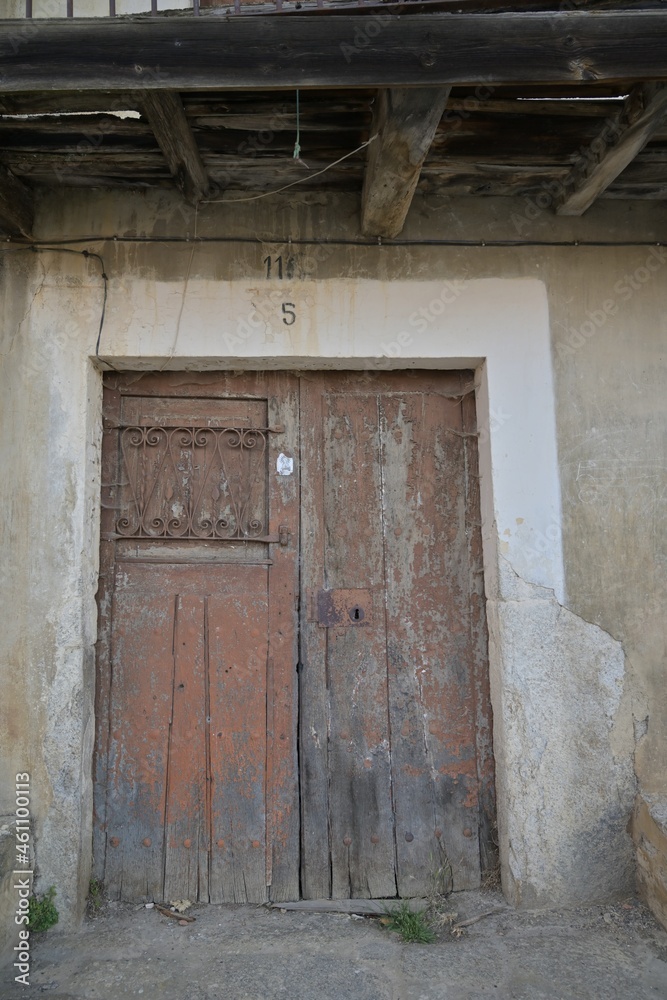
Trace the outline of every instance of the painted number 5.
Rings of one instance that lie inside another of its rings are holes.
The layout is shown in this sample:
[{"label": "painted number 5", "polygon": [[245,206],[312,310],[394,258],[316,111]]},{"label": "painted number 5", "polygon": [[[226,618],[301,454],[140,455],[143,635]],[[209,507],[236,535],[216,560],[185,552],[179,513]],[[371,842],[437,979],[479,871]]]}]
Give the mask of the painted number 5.
[{"label": "painted number 5", "polygon": [[296,319],[296,307],[294,303],[288,302],[282,303],[283,323],[286,325],[293,325]]}]

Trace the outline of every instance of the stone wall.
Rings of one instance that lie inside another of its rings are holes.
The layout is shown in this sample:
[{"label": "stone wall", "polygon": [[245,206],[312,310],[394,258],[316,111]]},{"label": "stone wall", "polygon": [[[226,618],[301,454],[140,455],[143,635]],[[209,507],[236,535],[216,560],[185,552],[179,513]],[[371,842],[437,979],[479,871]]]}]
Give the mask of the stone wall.
[{"label": "stone wall", "polygon": [[647,795],[638,795],[633,814],[631,826],[633,838],[637,849],[637,879],[640,893],[659,921],[667,930],[667,807],[665,799]]}]

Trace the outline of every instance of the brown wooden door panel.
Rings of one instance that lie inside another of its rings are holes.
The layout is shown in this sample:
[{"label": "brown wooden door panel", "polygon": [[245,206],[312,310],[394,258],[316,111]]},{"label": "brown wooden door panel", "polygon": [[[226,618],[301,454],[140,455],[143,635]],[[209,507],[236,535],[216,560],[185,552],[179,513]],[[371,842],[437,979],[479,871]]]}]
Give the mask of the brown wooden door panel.
[{"label": "brown wooden door panel", "polygon": [[[474,421],[470,374],[420,373],[384,374],[182,373],[112,376],[105,391],[95,805],[95,862],[111,897],[142,900],[184,897],[221,902],[258,902],[299,898],[416,896],[428,892],[432,871],[449,858],[457,889],[478,885],[493,816],[493,782]],[[295,459],[292,475],[278,475],[278,453]]]},{"label": "brown wooden door panel", "polygon": [[[303,518],[310,525],[303,542],[302,604],[310,602],[309,621],[302,625],[301,744],[303,840],[302,883],[305,896],[387,895],[416,896],[428,891],[432,873],[447,857],[452,863],[457,889],[480,884],[480,783],[476,745],[477,710],[486,711],[478,678],[479,636],[472,637],[481,612],[471,561],[471,541],[480,530],[470,502],[468,434],[473,432],[462,404],[470,389],[469,377],[398,374],[374,379],[349,373],[305,380],[302,388]],[[349,622],[342,611],[349,590],[366,612],[365,622]],[[321,832],[328,830],[328,857]]]},{"label": "brown wooden door panel", "polygon": [[[207,565],[159,566],[122,562],[117,577],[112,646],[114,666],[109,772],[112,776],[107,799],[109,848],[106,881],[122,884],[123,898],[129,898],[126,869],[139,864],[142,874],[135,894],[168,898],[211,898],[215,901],[266,901],[265,828],[266,701],[268,628],[267,566]],[[130,853],[120,869],[114,868],[114,860]],[[208,853],[212,839],[210,890]]]},{"label": "brown wooden door panel", "polygon": [[[276,467],[279,452],[296,457],[298,442],[297,382],[285,375],[114,376],[105,394],[105,427],[96,782],[95,864],[112,897],[134,899],[187,898],[236,902],[294,898],[298,895],[298,789],[296,747],[296,631],[299,473],[279,477]],[[269,705],[268,690],[281,692]]]}]

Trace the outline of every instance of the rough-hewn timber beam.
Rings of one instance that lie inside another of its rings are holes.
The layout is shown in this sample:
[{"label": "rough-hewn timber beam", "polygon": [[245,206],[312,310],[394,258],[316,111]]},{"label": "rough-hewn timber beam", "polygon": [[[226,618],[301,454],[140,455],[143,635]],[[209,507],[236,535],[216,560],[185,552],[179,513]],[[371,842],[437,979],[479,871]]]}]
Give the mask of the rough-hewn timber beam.
[{"label": "rough-hewn timber beam", "polygon": [[0,235],[30,237],[33,223],[33,195],[29,188],[20,181],[4,166],[0,164]]},{"label": "rough-hewn timber beam", "polygon": [[187,201],[194,204],[202,200],[209,188],[210,183],[192,132],[186,117],[180,97],[171,91],[147,91],[142,100],[143,109],[157,141],[164,155],[177,187]]},{"label": "rough-hewn timber beam", "polygon": [[557,209],[559,215],[580,216],[590,207],[598,196],[613,182],[632,161],[663,123],[667,114],[667,87],[661,83],[634,88],[628,96],[620,113],[616,118],[607,120],[596,138],[582,154],[569,175],[563,182],[564,195]]},{"label": "rough-hewn timber beam", "polygon": [[[490,83],[562,83],[650,79],[667,80],[667,10],[632,8],[626,10],[554,11],[519,13],[432,13],[421,15],[242,17],[228,19],[184,18],[37,20],[20,45],[0,47],[0,91],[96,89],[129,90],[273,89],[278,88],[432,86]],[[0,39],[16,30],[16,21],[0,21]]]},{"label": "rough-hewn timber beam", "polygon": [[396,237],[401,231],[410,206],[423,164],[446,106],[450,88],[381,89],[376,99],[371,134],[378,136],[368,148],[368,159],[362,196],[362,232],[369,236]]}]

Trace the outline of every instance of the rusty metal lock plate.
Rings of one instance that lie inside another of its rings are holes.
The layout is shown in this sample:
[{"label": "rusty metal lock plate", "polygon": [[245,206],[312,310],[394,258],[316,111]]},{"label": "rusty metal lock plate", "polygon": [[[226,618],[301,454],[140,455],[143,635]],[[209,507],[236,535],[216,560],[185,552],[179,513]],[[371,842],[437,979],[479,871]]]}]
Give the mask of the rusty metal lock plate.
[{"label": "rusty metal lock plate", "polygon": [[373,604],[372,595],[369,590],[355,589],[337,589],[333,590],[321,590],[316,593],[317,622],[321,627],[349,627],[372,626],[373,622]]}]

